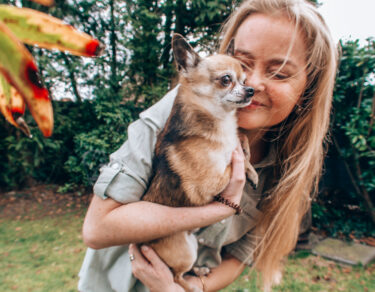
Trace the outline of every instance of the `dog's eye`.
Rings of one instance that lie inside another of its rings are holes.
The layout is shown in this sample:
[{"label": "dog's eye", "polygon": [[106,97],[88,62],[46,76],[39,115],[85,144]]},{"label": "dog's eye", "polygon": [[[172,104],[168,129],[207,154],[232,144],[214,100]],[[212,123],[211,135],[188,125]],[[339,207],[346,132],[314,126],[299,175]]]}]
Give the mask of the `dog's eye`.
[{"label": "dog's eye", "polygon": [[230,75],[223,75],[225,76],[221,77],[221,84],[226,87],[230,85],[232,81],[232,79]]}]

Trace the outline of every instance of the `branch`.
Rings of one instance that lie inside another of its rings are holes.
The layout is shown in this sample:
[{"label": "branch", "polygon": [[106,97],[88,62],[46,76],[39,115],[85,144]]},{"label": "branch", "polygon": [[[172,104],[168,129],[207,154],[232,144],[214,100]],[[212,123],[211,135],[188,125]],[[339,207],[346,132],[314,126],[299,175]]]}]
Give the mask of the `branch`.
[{"label": "branch", "polygon": [[359,179],[361,188],[362,190],[361,194],[364,200],[365,205],[371,217],[374,224],[375,224],[375,208],[374,206],[367,190],[364,186],[363,188],[364,183],[362,178],[362,174],[361,169],[359,164],[359,160],[358,155],[355,149],[352,147],[354,154],[355,158],[354,161],[358,179]]},{"label": "branch", "polygon": [[369,123],[369,127],[368,131],[367,138],[369,138],[371,134],[373,125],[374,124],[375,116],[375,88],[374,91],[372,99],[372,112],[370,118],[371,118]]},{"label": "branch", "polygon": [[111,61],[111,75],[112,85],[116,91],[120,88],[117,87],[119,87],[117,81],[118,81],[117,76],[117,62],[116,58],[117,54],[117,45],[116,26],[114,16],[115,5],[114,0],[110,0],[110,34],[111,54],[112,52]]},{"label": "branch", "polygon": [[[356,182],[356,180],[349,166],[342,153],[342,151],[337,141],[333,135],[332,136],[335,147],[343,161],[345,166],[345,168],[350,178],[352,184],[358,196],[363,198],[366,208],[369,213],[373,223],[375,224],[375,209],[370,197],[366,189],[362,187],[362,189]],[[355,155],[355,160],[356,172],[357,176],[361,183],[363,182],[362,178],[361,177],[361,171],[360,167],[358,163],[358,158],[354,149],[353,148]]]},{"label": "branch", "polygon": [[366,77],[366,75],[368,71],[367,66],[363,71],[363,76],[360,88],[360,91],[358,99],[357,108],[360,108],[361,102],[362,102],[363,94],[365,88],[364,84]]},{"label": "branch", "polygon": [[79,103],[82,103],[82,98],[79,93],[75,76],[73,69],[71,68],[71,64],[69,59],[64,52],[61,52],[62,58],[63,56],[64,61],[69,73],[69,78],[71,79],[72,89],[74,94],[76,98]]}]

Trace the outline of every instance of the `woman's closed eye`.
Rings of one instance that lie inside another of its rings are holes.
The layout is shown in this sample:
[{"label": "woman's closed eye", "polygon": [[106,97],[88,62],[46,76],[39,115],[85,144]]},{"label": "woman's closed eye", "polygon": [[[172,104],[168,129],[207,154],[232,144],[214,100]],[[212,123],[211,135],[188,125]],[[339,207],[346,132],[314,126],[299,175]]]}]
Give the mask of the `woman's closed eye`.
[{"label": "woman's closed eye", "polygon": [[285,80],[293,76],[293,74],[286,70],[284,69],[283,71],[283,67],[281,70],[278,66],[278,68],[269,68],[267,74],[270,79],[281,80]]},{"label": "woman's closed eye", "polygon": [[269,74],[270,78],[280,80],[284,80],[290,78],[290,76],[291,75],[287,74],[277,71],[273,72],[270,72]]}]

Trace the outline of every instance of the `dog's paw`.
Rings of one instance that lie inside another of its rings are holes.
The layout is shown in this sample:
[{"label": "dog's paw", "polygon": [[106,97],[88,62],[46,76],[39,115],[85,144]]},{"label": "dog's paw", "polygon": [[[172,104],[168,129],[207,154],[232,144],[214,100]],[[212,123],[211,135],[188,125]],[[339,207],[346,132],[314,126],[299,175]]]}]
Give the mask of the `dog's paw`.
[{"label": "dog's paw", "polygon": [[256,190],[258,186],[257,183],[256,183],[250,179],[248,177],[247,180],[253,189]]},{"label": "dog's paw", "polygon": [[199,288],[195,286],[196,287],[192,287],[192,289],[187,292],[205,292]]},{"label": "dog's paw", "polygon": [[193,269],[194,273],[198,276],[205,276],[209,274],[210,273],[210,269],[207,267],[193,267]]},{"label": "dog's paw", "polygon": [[257,173],[254,168],[250,165],[246,167],[246,176],[247,180],[255,191],[256,187],[257,188],[259,182],[259,178]]}]

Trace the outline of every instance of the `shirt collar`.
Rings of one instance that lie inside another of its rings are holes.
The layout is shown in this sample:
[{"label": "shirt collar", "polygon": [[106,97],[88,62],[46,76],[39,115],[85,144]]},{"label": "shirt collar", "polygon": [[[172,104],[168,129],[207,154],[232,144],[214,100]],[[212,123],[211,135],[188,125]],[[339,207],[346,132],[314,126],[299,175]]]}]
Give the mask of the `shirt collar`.
[{"label": "shirt collar", "polygon": [[268,154],[259,162],[253,165],[255,169],[256,168],[262,168],[274,165],[276,162],[276,147],[273,145],[275,144],[271,144],[269,148]]}]

